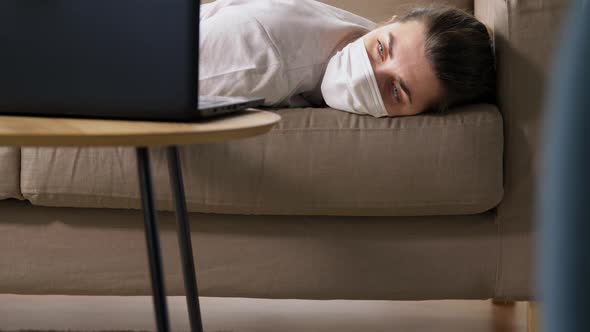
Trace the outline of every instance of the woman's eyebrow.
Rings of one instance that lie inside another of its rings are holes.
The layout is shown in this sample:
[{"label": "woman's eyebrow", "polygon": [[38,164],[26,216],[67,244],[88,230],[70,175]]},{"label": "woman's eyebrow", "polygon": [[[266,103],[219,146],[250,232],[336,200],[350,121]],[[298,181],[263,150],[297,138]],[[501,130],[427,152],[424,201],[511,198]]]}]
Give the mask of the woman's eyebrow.
[{"label": "woman's eyebrow", "polygon": [[[399,78],[400,85],[402,89],[408,96],[410,103],[411,105],[412,103],[412,98],[411,93],[407,85],[404,80],[400,77]],[[394,37],[392,32],[389,32],[389,39],[388,44],[389,56],[390,60],[393,57]]]},{"label": "woman's eyebrow", "polygon": [[392,33],[393,32],[389,32],[389,39],[388,43],[389,57],[390,59],[393,58],[393,51],[394,41],[394,37]]},{"label": "woman's eyebrow", "polygon": [[412,98],[411,93],[407,85],[404,80],[400,77],[399,78],[399,82],[402,89],[408,96],[409,98],[410,104],[412,104]]},{"label": "woman's eyebrow", "polygon": [[[403,79],[398,74],[398,79],[401,87],[408,97],[410,102],[411,105],[412,103],[412,98],[411,93],[407,85]],[[388,48],[389,52],[389,56],[390,60],[393,56],[394,38],[394,37],[392,32],[390,30],[389,35]]]}]

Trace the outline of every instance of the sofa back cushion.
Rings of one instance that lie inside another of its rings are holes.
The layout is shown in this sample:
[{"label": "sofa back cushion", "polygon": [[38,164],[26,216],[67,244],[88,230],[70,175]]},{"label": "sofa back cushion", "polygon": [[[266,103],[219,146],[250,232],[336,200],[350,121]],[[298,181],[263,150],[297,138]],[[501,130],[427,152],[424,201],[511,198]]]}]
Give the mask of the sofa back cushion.
[{"label": "sofa back cushion", "polygon": [[[431,4],[443,4],[463,9],[472,13],[474,0],[445,0],[441,1],[429,0],[368,0],[364,1],[354,0],[322,0],[321,2],[346,10],[369,19],[377,23],[387,21],[392,15],[402,15],[412,8],[417,6],[421,6]],[[213,0],[203,0],[202,3],[208,3],[213,2]]]},{"label": "sofa back cushion", "polygon": [[402,15],[414,7],[432,4],[443,4],[463,9],[470,12],[473,12],[473,0],[448,0],[444,1],[422,0],[371,0],[367,1],[349,0],[322,0],[322,2],[338,7],[367,18],[377,23],[387,21],[392,15]]}]

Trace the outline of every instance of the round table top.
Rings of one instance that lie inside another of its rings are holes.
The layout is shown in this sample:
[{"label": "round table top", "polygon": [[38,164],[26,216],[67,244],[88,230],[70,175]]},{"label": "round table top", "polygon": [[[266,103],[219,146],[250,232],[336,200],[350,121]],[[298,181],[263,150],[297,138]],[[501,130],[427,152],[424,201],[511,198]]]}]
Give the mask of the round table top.
[{"label": "round table top", "polygon": [[169,122],[139,121],[45,117],[29,116],[14,116],[0,115],[0,146],[160,146],[211,143],[253,136],[268,132],[274,125],[280,121],[280,116],[272,112],[250,109],[233,114],[209,119],[198,122]]}]

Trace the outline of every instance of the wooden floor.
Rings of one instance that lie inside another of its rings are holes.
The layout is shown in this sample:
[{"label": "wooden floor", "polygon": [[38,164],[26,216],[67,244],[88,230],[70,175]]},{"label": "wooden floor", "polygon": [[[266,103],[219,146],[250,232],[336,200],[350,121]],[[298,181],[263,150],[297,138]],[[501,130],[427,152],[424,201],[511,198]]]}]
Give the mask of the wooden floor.
[{"label": "wooden floor", "polygon": [[[418,332],[432,331],[441,332],[527,332],[527,306],[525,302],[518,302],[511,306],[496,306],[489,301],[428,301],[408,302],[386,301],[341,301],[276,300],[227,298],[201,298],[203,317],[206,332],[301,332],[305,331],[322,332],[383,332],[387,331]],[[14,331],[27,329],[40,330],[52,330],[113,331],[117,330],[138,331],[154,331],[151,297],[134,297],[40,296],[0,295],[0,331]],[[189,331],[185,300],[181,297],[168,297],[172,331]]]}]

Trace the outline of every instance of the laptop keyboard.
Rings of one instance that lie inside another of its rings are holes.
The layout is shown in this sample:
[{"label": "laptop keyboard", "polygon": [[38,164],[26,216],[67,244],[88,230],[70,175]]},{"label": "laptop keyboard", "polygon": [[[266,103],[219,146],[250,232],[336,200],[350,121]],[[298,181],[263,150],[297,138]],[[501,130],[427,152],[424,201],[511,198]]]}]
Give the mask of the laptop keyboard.
[{"label": "laptop keyboard", "polygon": [[218,105],[232,103],[237,103],[244,102],[244,99],[239,97],[214,96],[199,96],[198,103],[198,107],[201,108],[210,107],[214,107]]}]

